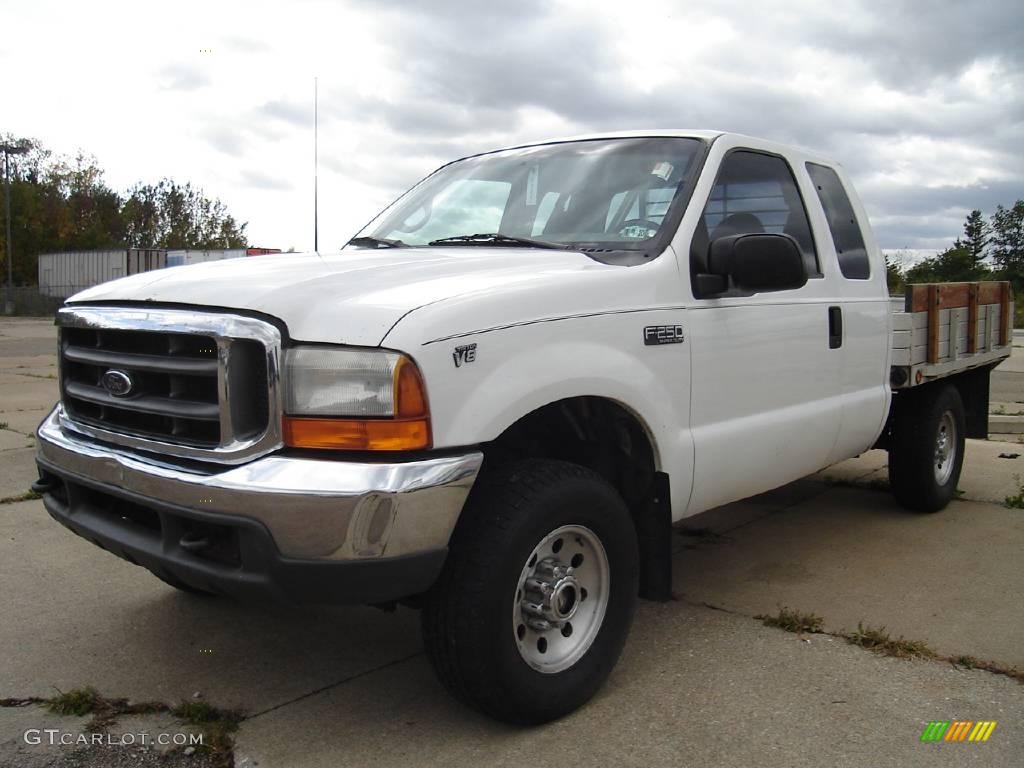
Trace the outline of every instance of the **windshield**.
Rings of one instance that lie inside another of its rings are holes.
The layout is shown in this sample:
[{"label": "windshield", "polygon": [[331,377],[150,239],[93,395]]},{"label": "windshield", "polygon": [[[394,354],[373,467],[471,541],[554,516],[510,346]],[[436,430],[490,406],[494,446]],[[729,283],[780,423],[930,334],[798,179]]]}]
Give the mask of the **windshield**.
[{"label": "windshield", "polygon": [[464,159],[445,166],[412,189],[357,234],[358,245],[423,246],[449,239],[444,245],[531,245],[526,241],[562,247],[641,251],[652,246],[692,173],[702,144],[698,139],[658,137],[577,141],[507,150]]}]

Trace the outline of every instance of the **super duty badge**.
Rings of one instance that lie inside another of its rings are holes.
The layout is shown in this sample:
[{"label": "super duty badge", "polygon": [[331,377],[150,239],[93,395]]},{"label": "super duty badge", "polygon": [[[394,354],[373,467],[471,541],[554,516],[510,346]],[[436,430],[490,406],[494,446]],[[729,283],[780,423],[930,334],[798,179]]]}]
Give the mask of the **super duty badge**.
[{"label": "super duty badge", "polygon": [[648,326],[644,328],[644,345],[658,345],[665,344],[682,343],[684,339],[683,327],[680,325],[660,325],[656,326]]}]

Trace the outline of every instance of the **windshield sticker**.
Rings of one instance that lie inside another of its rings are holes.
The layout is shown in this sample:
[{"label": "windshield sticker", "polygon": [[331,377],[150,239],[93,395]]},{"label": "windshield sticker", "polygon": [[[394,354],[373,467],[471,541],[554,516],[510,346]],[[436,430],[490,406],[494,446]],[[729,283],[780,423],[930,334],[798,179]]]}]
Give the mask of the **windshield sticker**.
[{"label": "windshield sticker", "polygon": [[638,225],[630,225],[621,229],[619,234],[626,239],[647,239],[657,234],[656,230],[652,230],[646,226]]},{"label": "windshield sticker", "polygon": [[672,174],[674,167],[672,164],[663,161],[656,164],[651,173],[667,181]]},{"label": "windshield sticker", "polygon": [[526,206],[537,206],[538,186],[539,166],[535,165],[530,168],[527,179],[526,190]]}]

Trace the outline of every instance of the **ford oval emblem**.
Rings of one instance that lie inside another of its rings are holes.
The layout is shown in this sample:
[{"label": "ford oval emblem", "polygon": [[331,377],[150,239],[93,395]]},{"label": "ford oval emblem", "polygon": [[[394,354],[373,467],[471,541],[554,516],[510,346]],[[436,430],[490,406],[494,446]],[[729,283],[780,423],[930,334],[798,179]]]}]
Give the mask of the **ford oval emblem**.
[{"label": "ford oval emblem", "polygon": [[134,383],[129,375],[124,371],[111,369],[105,372],[101,379],[101,385],[112,395],[116,397],[125,397],[131,393],[134,387]]}]

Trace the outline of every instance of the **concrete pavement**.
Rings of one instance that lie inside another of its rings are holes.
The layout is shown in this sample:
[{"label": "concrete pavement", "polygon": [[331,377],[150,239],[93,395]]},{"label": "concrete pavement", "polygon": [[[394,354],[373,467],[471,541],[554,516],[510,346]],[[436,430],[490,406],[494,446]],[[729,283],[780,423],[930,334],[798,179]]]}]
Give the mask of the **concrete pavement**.
[{"label": "concrete pavement", "polygon": [[[675,602],[642,605],[622,660],[598,698],[578,713],[541,729],[514,729],[491,722],[451,700],[435,681],[423,656],[416,613],[411,610],[262,608],[184,595],[74,536],[49,519],[38,500],[0,505],[0,697],[50,696],[54,690],[93,685],[108,695],[176,702],[201,692],[208,702],[248,712],[236,741],[236,764],[292,767],[352,765],[504,765],[539,759],[599,765],[874,766],[1012,765],[1024,751],[1024,686],[1010,678],[936,662],[884,658],[827,635],[798,636],[762,626],[753,616],[784,606],[821,615],[828,630],[853,629],[859,621],[929,644],[938,651],[1024,667],[1024,619],[1018,606],[1024,583],[1019,554],[1024,543],[1024,512],[999,505],[1024,472],[1024,458],[1002,459],[1022,446],[971,441],[961,485],[966,499],[933,516],[908,515],[875,487],[885,479],[885,453],[873,452],[790,486],[689,519],[675,541]],[[0,323],[0,422],[7,421],[13,444],[0,443],[0,497],[22,493],[32,478],[30,431],[56,397],[49,325]],[[919,735],[929,720],[995,720],[1000,723],[986,744],[921,744]],[[0,706],[0,764],[21,765],[13,743],[37,710]]]}]

